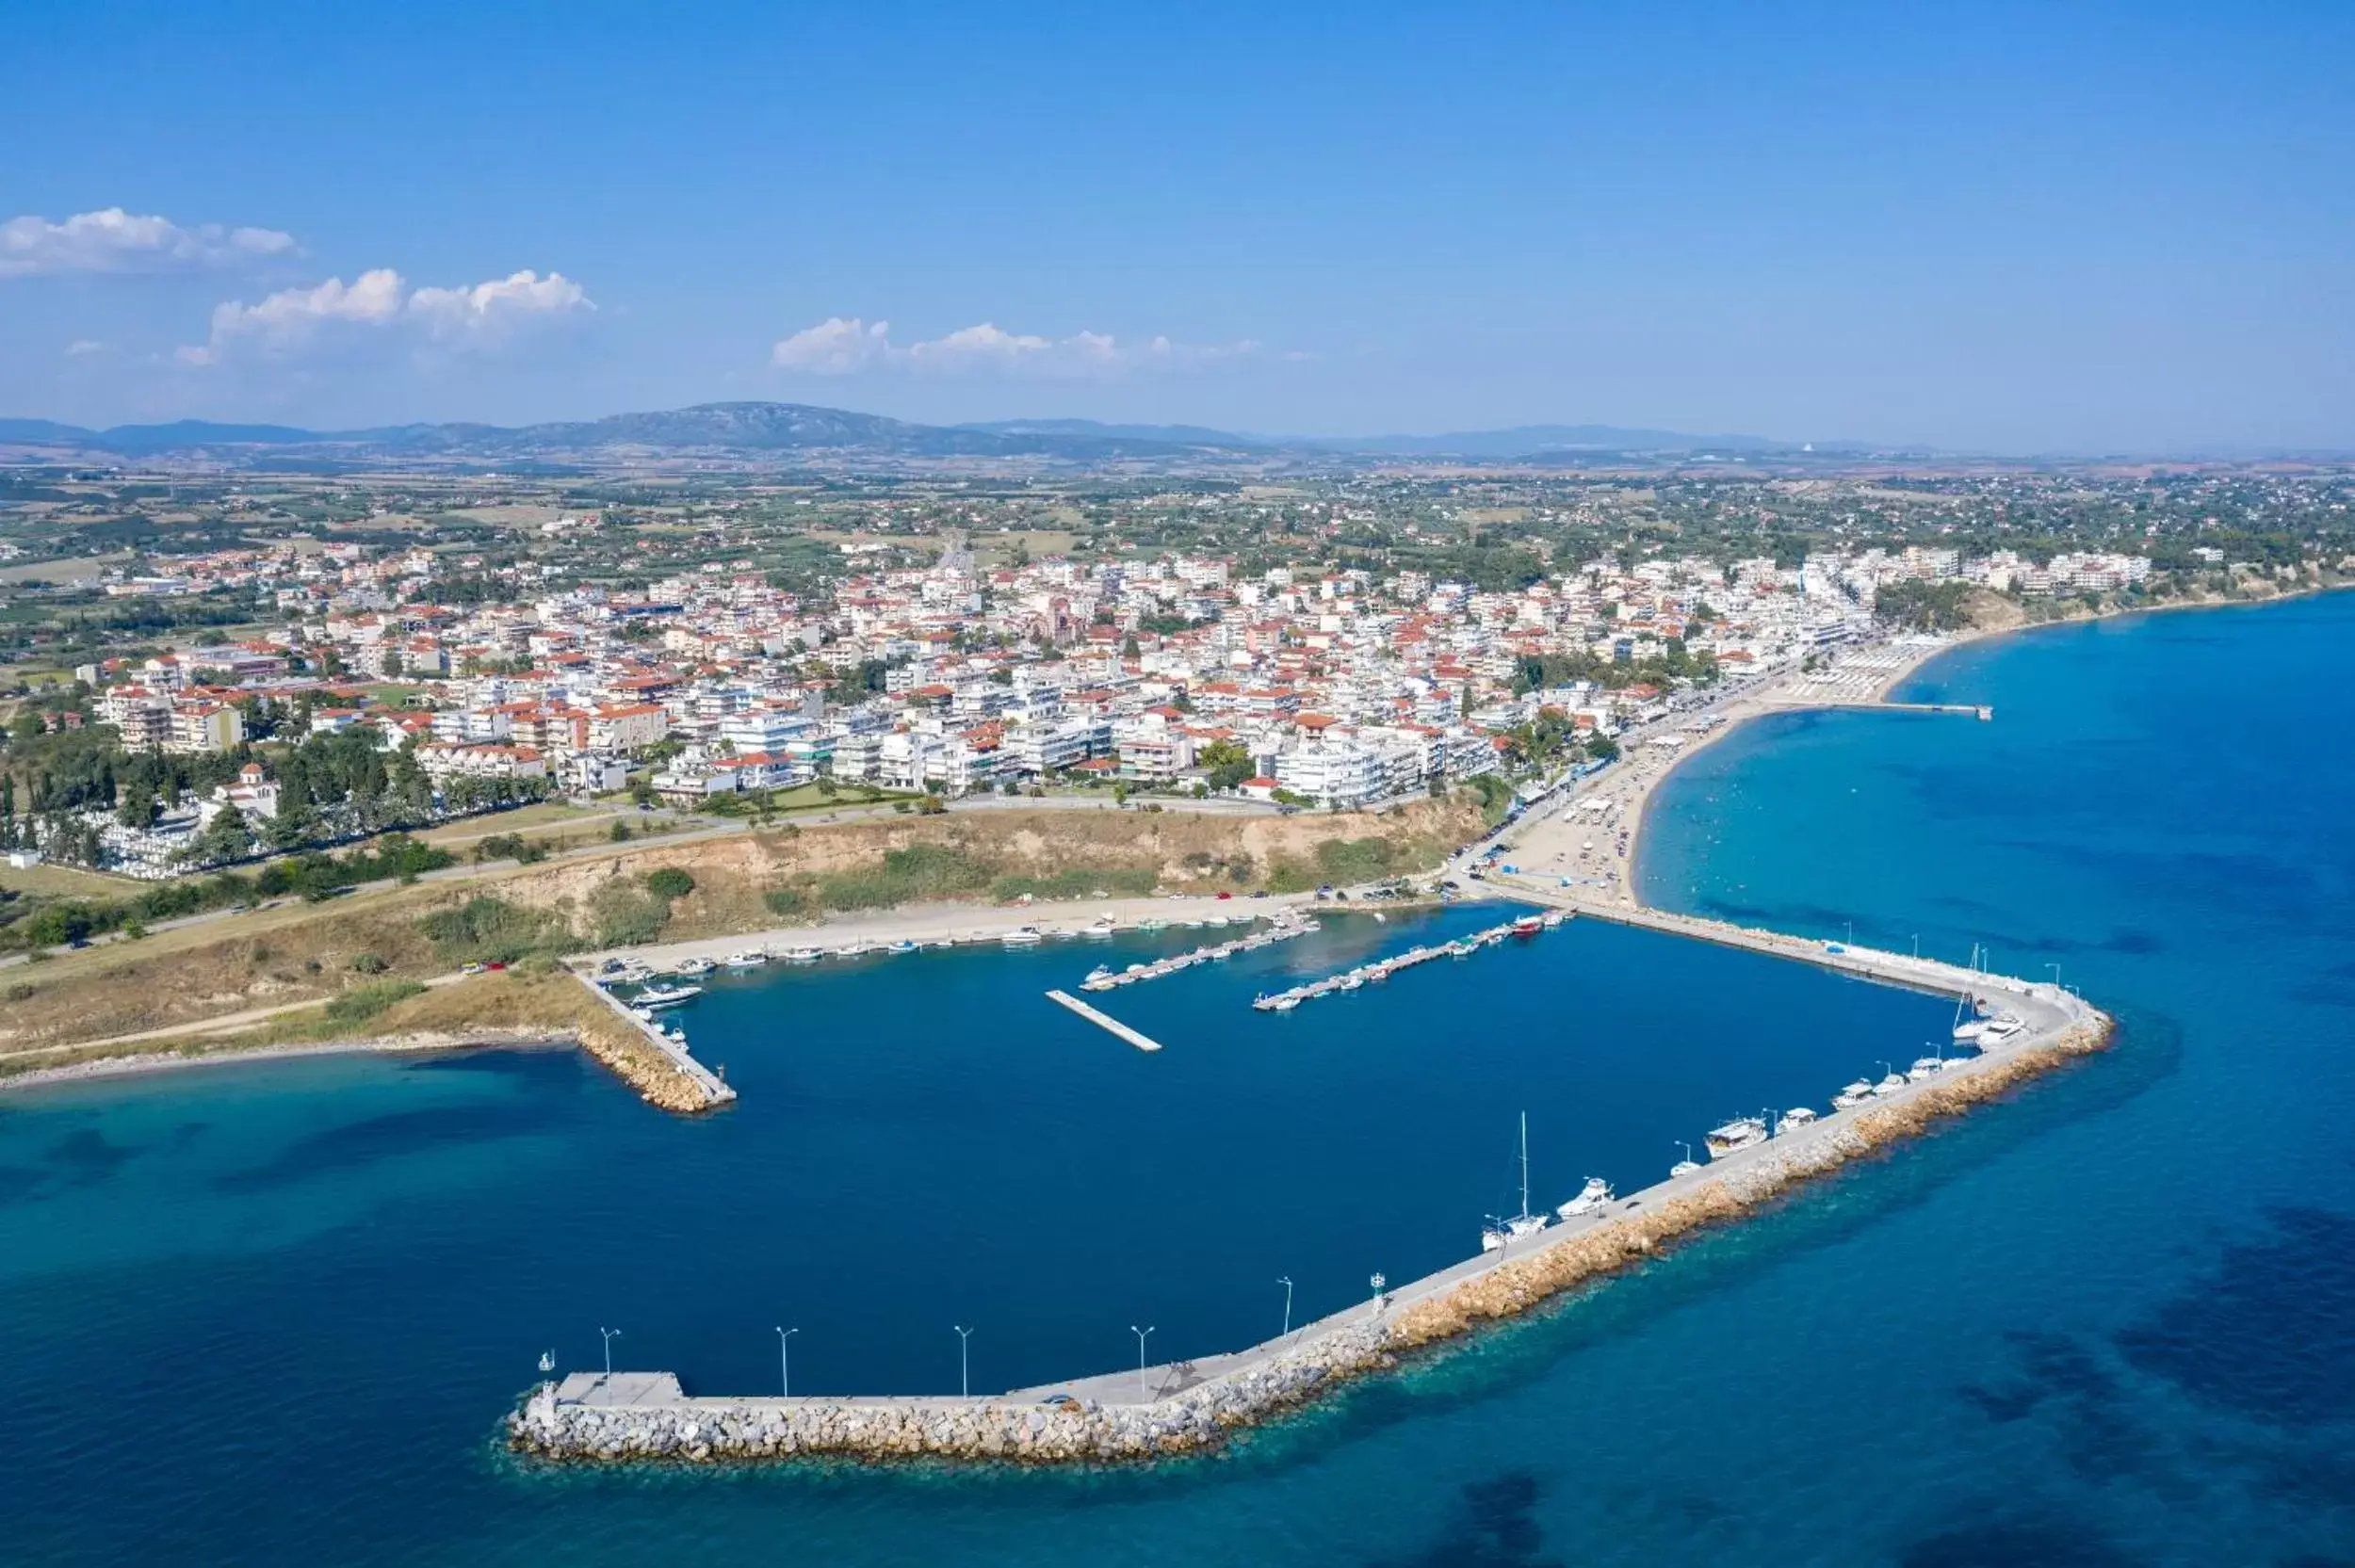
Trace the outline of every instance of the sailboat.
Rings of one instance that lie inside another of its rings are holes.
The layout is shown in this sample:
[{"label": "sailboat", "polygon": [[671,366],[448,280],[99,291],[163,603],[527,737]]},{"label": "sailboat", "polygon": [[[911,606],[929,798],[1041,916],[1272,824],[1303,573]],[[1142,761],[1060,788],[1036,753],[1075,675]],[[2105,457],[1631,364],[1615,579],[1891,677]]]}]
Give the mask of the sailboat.
[{"label": "sailboat", "polygon": [[1519,1214],[1484,1228],[1482,1241],[1483,1253],[1501,1250],[1510,1241],[1535,1235],[1547,1226],[1548,1217],[1531,1214],[1528,1202],[1528,1166],[1526,1115],[1524,1111],[1520,1117],[1519,1158],[1520,1177],[1520,1205]]}]

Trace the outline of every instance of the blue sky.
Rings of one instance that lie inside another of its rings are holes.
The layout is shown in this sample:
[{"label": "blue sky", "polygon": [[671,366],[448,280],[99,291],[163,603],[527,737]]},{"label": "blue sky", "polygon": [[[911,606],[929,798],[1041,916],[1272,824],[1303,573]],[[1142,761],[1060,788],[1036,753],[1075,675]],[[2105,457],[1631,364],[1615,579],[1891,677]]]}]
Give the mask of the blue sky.
[{"label": "blue sky", "polygon": [[749,396],[828,403],[930,420],[1070,415],[1297,432],[1375,432],[1572,421],[2018,450],[2354,445],[2355,6],[1100,6],[725,5],[114,6],[14,0],[0,34],[0,412],[95,423],[194,416],[340,426],[452,418],[514,423]]}]

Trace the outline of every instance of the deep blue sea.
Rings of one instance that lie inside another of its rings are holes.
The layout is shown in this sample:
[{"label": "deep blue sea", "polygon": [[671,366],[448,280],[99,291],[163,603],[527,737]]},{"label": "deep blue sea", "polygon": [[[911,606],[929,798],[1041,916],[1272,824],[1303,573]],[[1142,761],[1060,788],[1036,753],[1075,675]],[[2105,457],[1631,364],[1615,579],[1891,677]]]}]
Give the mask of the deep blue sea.
[{"label": "deep blue sea", "polygon": [[1044,1002],[1099,961],[1209,941],[1214,932],[824,965],[726,980],[679,1016],[744,1097],[717,1119],[666,1118],[571,1053],[306,1059],[0,1098],[0,1561],[34,1563],[921,1563],[1651,1564],[1740,1556],[1782,1563],[2316,1563],[2355,1559],[2355,596],[2044,630],[1957,651],[1908,692],[1994,703],[1996,719],[1846,712],[1763,720],[1699,754],[1664,789],[1641,874],[1661,903],[1958,958],[1984,941],[2002,969],[2060,973],[2125,1021],[2119,1048],[1626,1277],[1193,1464],[1096,1476],[902,1471],[571,1474],[512,1464],[493,1431],[544,1349],[580,1367],[617,1327],[616,1365],[674,1369],[703,1392],[774,1388],[777,1324],[792,1327],[794,1392],[954,1390],[958,1323],[970,1324],[977,1391],[1132,1365],[1132,1325],[1154,1327],[1154,1359],[1228,1349],[1275,1331],[1290,1274],[1302,1319],[1468,1253],[1484,1215],[1516,1204],[1515,1121],[1528,1112],[1535,1201],[1551,1205],[1591,1172],[1641,1186],[1726,1114],[1809,1102],[1945,1032],[1936,1001],[1589,921],[1275,1017],[1247,1008],[1256,990],[1497,918],[1494,910],[1332,921],[1319,936],[1097,999],[1168,1047],[1145,1056]]}]

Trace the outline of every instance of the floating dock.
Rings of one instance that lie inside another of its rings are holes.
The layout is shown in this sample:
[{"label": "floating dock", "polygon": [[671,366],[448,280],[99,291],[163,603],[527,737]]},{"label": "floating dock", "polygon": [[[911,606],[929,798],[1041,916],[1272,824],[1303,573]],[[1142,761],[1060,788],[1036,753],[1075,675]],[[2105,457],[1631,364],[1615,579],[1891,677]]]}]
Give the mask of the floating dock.
[{"label": "floating dock", "polygon": [[1222,943],[1210,945],[1149,962],[1132,963],[1124,971],[1114,972],[1100,968],[1083,982],[1080,989],[1093,992],[1106,991],[1162,978],[1200,963],[1226,960],[1323,929],[1317,920],[1297,921],[1280,915],[1267,930]]},{"label": "floating dock", "polygon": [[1051,1000],[1120,1038],[1142,1051],[1158,1052],[1162,1048],[1160,1043],[1131,1027],[1113,1018],[1082,1000],[1060,990],[1049,990],[1045,994]]}]

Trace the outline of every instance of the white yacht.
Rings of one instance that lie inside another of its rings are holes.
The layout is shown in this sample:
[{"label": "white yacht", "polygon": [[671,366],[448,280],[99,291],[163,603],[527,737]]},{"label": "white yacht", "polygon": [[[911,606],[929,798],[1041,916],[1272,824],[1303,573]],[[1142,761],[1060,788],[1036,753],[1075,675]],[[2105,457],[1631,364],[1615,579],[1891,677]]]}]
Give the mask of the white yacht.
[{"label": "white yacht", "polygon": [[1613,1187],[1603,1178],[1591,1175],[1576,1196],[1558,1206],[1557,1213],[1565,1220],[1596,1212],[1614,1200]]},{"label": "white yacht", "polygon": [[1763,1119],[1759,1117],[1742,1117],[1733,1119],[1705,1134],[1705,1145],[1713,1158],[1719,1158],[1767,1140],[1768,1132]]},{"label": "white yacht", "polygon": [[711,959],[701,957],[691,957],[681,961],[672,966],[672,973],[679,977],[695,978],[710,973],[715,966]]},{"label": "white yacht", "polygon": [[1009,946],[1019,946],[1039,945],[1045,939],[1036,927],[1025,926],[1006,933],[1001,937],[1002,945]]},{"label": "white yacht", "polygon": [[1112,938],[1116,932],[1116,928],[1111,917],[1107,916],[1093,922],[1080,933],[1084,937],[1093,940],[1106,940]]},{"label": "white yacht", "polygon": [[2024,1024],[2015,1016],[2005,1014],[1985,1023],[1977,1041],[1982,1048],[1999,1046],[2007,1043],[2023,1031]]},{"label": "white yacht", "polygon": [[1833,1099],[1835,1108],[1843,1110],[1863,1103],[1872,1097],[1875,1086],[1868,1080],[1858,1079],[1845,1086]]},{"label": "white yacht", "polygon": [[790,949],[784,955],[788,962],[797,963],[810,963],[818,962],[823,955],[819,947],[806,946]]},{"label": "white yacht", "polygon": [[1519,1214],[1492,1223],[1483,1229],[1482,1245],[1484,1253],[1502,1249],[1509,1242],[1534,1236],[1545,1229],[1549,1221],[1547,1216],[1531,1214],[1528,1205],[1528,1168],[1525,1111],[1520,1117],[1520,1210]]},{"label": "white yacht", "polygon": [[1911,1064],[1906,1075],[1908,1081],[1916,1083],[1927,1081],[1942,1071],[1945,1065],[1941,1057],[1917,1059]]},{"label": "white yacht", "polygon": [[1817,1113],[1808,1107],[1798,1107],[1786,1111],[1779,1119],[1775,1132],[1778,1137],[1804,1129],[1813,1124],[1818,1119]]},{"label": "white yacht", "polygon": [[693,984],[680,984],[672,986],[655,985],[642,990],[633,1000],[635,1007],[651,1010],[679,1005],[702,994],[703,987]]},{"label": "white yacht", "polygon": [[1892,1069],[1874,1086],[1872,1092],[1878,1096],[1888,1096],[1906,1087],[1907,1078]]}]

